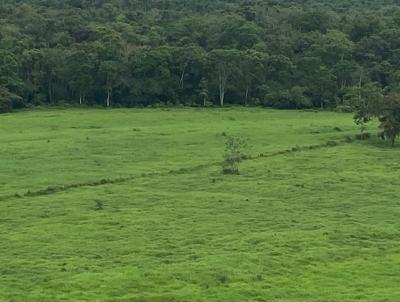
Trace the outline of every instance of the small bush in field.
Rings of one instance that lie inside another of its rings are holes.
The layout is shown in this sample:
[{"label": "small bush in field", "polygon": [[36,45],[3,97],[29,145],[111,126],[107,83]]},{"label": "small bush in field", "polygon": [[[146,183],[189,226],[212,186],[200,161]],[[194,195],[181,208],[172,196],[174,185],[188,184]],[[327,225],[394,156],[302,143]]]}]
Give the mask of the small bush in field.
[{"label": "small bush in field", "polygon": [[245,157],[244,150],[248,147],[246,141],[242,139],[227,135],[225,143],[225,150],[224,159],[222,163],[222,174],[239,175],[239,165]]},{"label": "small bush in field", "polygon": [[102,210],[104,209],[104,205],[102,201],[98,200],[95,200],[95,210]]},{"label": "small bush in field", "polygon": [[358,140],[369,140],[371,138],[371,134],[367,132],[363,132],[363,133],[358,134],[354,137]]}]

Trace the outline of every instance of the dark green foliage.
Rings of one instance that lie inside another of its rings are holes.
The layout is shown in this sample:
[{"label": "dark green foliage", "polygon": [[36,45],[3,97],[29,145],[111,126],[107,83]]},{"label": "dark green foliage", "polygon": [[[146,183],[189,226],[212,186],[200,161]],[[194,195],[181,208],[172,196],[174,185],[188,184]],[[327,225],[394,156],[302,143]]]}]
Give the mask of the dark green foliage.
[{"label": "dark green foliage", "polygon": [[396,138],[400,135],[400,94],[392,93],[387,95],[385,99],[384,104],[380,106],[379,116],[378,116],[380,124],[380,128],[382,129],[382,137],[390,141],[392,146],[394,146]]},{"label": "dark green foliage", "polygon": [[380,109],[382,102],[383,97],[383,93],[382,89],[375,84],[368,83],[364,86],[361,85],[361,78],[360,80],[360,84],[358,88],[349,91],[346,95],[348,103],[350,104],[355,112],[354,118],[354,122],[360,126],[361,135],[365,131],[366,125],[377,113]]},{"label": "dark green foliage", "polygon": [[12,93],[5,87],[0,85],[0,113],[11,111],[11,110],[13,106],[13,100],[18,100],[19,98],[18,96]]},{"label": "dark green foliage", "polygon": [[384,140],[389,140],[392,146],[394,146],[396,138],[400,135],[400,93],[394,91],[390,91],[385,94],[383,94],[381,90],[370,86],[367,91],[369,92],[364,96],[362,95],[361,90],[358,98],[354,101],[353,105],[356,112],[354,117],[355,123],[361,126],[361,133],[355,137],[360,140],[364,140],[369,139],[371,135],[368,133],[364,133],[366,126],[364,125],[374,118],[377,118],[379,122],[379,127],[382,131],[377,135]]},{"label": "dark green foliage", "polygon": [[[399,7],[395,0],[364,1],[346,0],[329,1],[325,0],[301,1],[196,0],[140,1],[136,0],[94,1],[48,1],[30,0],[22,1],[5,0],[0,3],[0,112],[32,105],[60,103],[111,106],[170,106],[183,105],[198,106],[239,104],[271,106],[277,108],[346,108],[348,100],[360,95],[359,90],[371,83],[378,89],[394,90],[400,81]],[[360,115],[357,119],[361,127],[368,120],[359,104]]]}]

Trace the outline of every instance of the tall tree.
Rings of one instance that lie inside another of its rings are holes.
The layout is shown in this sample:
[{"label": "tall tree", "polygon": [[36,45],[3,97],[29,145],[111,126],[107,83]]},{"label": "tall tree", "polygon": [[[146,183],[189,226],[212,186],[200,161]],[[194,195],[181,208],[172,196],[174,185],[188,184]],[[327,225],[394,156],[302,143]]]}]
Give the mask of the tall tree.
[{"label": "tall tree", "polygon": [[265,69],[265,65],[267,61],[267,54],[253,50],[247,50],[240,53],[238,65],[238,86],[243,88],[244,91],[243,96],[243,104],[247,107],[250,94],[256,83],[261,83],[263,80],[263,73]]},{"label": "tall tree", "polygon": [[225,97],[229,82],[229,81],[234,75],[238,73],[238,65],[240,57],[240,51],[233,49],[217,49],[210,52],[210,60],[211,68],[214,69],[214,73],[217,79],[216,80],[218,88],[219,102],[220,106],[223,107],[225,102]]}]

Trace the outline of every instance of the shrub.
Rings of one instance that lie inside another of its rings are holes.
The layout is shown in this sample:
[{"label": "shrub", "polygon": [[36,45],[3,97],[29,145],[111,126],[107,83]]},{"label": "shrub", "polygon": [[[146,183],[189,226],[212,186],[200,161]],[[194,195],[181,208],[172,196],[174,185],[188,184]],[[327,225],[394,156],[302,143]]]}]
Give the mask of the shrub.
[{"label": "shrub", "polygon": [[364,133],[356,134],[355,138],[358,140],[369,140],[371,138],[371,134],[367,132],[362,132]]},{"label": "shrub", "polygon": [[98,200],[95,200],[95,210],[102,210],[104,209],[104,205],[102,201]]},{"label": "shrub", "polygon": [[334,141],[328,141],[326,144],[326,146],[330,147],[334,147],[338,145],[338,142]]},{"label": "shrub", "polygon": [[225,143],[225,150],[224,159],[222,163],[222,173],[224,174],[239,175],[239,164],[245,157],[243,150],[247,148],[247,144],[245,140],[227,135]]},{"label": "shrub", "polygon": [[340,105],[335,108],[336,113],[337,112],[346,113],[350,113],[354,112],[354,110],[351,106],[345,105]]},{"label": "shrub", "polygon": [[352,142],[353,140],[354,139],[350,136],[346,135],[344,138],[344,141],[348,143]]}]

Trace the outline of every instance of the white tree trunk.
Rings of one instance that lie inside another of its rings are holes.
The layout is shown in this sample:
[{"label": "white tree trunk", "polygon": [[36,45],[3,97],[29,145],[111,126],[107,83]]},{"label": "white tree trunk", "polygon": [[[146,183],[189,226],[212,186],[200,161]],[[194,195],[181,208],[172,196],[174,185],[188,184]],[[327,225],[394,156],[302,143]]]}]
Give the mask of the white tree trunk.
[{"label": "white tree trunk", "polygon": [[223,107],[224,105],[225,89],[224,85],[221,82],[220,87],[220,106]]},{"label": "white tree trunk", "polygon": [[363,78],[362,70],[360,71],[359,84],[359,100],[361,104],[362,94],[361,96],[362,82],[362,76]]},{"label": "white tree trunk", "polygon": [[106,105],[108,107],[110,107],[111,90],[111,88],[108,88],[107,92],[107,96]]},{"label": "white tree trunk", "polygon": [[247,84],[246,88],[245,97],[245,106],[249,105],[248,104],[248,99],[249,91],[249,87]]},{"label": "white tree trunk", "polygon": [[185,88],[184,87],[184,79],[187,67],[188,67],[189,63],[189,61],[186,61],[181,74],[180,83],[181,89]]},{"label": "white tree trunk", "polygon": [[226,72],[225,72],[222,70],[220,70],[219,75],[219,82],[220,102],[220,106],[223,107],[224,105],[225,90],[227,78],[226,80]]}]

